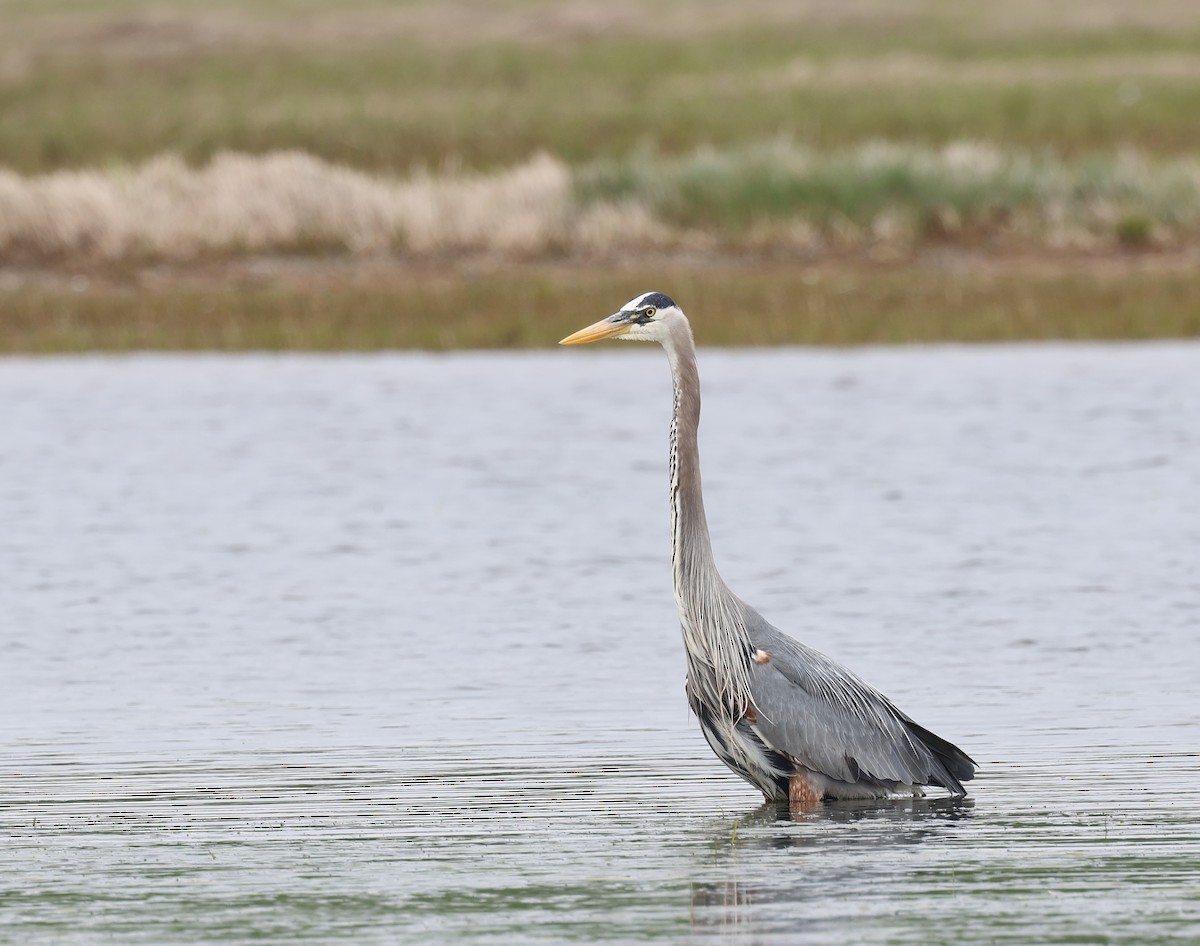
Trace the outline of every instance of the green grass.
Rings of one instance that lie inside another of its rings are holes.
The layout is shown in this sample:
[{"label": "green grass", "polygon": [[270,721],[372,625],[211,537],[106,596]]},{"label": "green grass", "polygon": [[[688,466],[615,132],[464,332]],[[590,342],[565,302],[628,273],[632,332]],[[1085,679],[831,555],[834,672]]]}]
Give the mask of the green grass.
[{"label": "green grass", "polygon": [[[884,147],[863,152],[812,152],[783,141],[733,152],[703,151],[672,159],[644,154],[623,161],[603,162],[580,169],[576,188],[582,202],[604,200],[635,201],[649,208],[655,217],[685,226],[735,231],[761,220],[797,217],[822,228],[839,219],[867,226],[880,214],[897,208],[922,214],[945,208],[976,218],[998,209],[1013,211],[1033,203],[1045,195],[1050,178],[1063,176],[1053,159],[1031,160],[1029,156],[999,156],[999,166],[952,175],[934,153]],[[1068,176],[1077,182],[1082,180],[1079,170]]]},{"label": "green grass", "polygon": [[[1200,26],[1183,24],[1177,30],[995,31],[975,28],[954,14],[909,18],[881,15],[873,23],[742,25],[717,33],[684,34],[665,44],[661,35],[574,36],[543,43],[512,40],[451,44],[415,40],[384,29],[378,42],[321,43],[318,27],[289,41],[268,32],[260,41],[190,45],[175,37],[170,54],[138,53],[153,37],[110,49],[101,41],[57,47],[50,38],[0,80],[0,163],[24,172],[139,160],[170,150],[198,162],[225,148],[252,152],[293,147],[358,168],[403,170],[454,161],[482,169],[514,163],[543,148],[573,163],[624,156],[646,145],[667,154],[787,135],[819,149],[883,138],[931,145],[974,137],[1070,154],[1131,144],[1148,153],[1175,154],[1200,148]],[[842,66],[849,79],[788,81],[788,68],[797,61]],[[879,63],[899,54],[918,57],[934,75],[873,74]],[[1197,56],[1194,70],[1164,75],[1153,68],[1159,56]],[[1021,76],[1028,64],[1051,63],[1056,80]],[[42,21],[9,11],[10,27]],[[981,67],[998,67],[1001,78],[971,77]]]},{"label": "green grass", "polygon": [[[1049,152],[1004,151],[963,142],[938,151],[919,147],[877,144],[854,149],[815,151],[784,140],[727,151],[705,150],[675,158],[643,153],[624,160],[595,162],[578,170],[574,186],[579,202],[615,201],[640,206],[661,223],[701,230],[735,244],[746,239],[746,230],[765,222],[801,222],[838,243],[835,231],[849,223],[860,233],[872,231],[885,217],[904,230],[887,238],[907,245],[925,239],[967,236],[1018,239],[1027,245],[1056,243],[1067,228],[1128,247],[1151,245],[1156,236],[1192,239],[1200,232],[1200,164],[1193,160],[1149,162],[1129,152],[1094,154],[1068,162]],[[775,235],[776,246],[786,245],[786,238]]]},{"label": "green grass", "polygon": [[[1065,0],[1057,4],[871,0],[850,4],[750,0],[736,7],[710,0],[665,3],[502,0],[466,7],[444,0],[211,0],[0,0],[0,166],[26,175],[76,168],[116,173],[169,151],[196,165],[221,152],[296,149],[350,168],[397,178],[427,168],[431,194],[459,203],[420,218],[420,201],[396,209],[397,228],[362,244],[356,228],[375,211],[369,197],[344,198],[318,173],[311,192],[272,192],[278,200],[217,203],[202,189],[194,207],[233,207],[215,223],[178,205],[137,204],[93,177],[47,183],[0,176],[6,288],[0,290],[0,352],[160,349],[432,349],[545,345],[637,291],[654,286],[680,295],[706,344],[852,344],[899,341],[1160,337],[1197,334],[1197,280],[1184,264],[1145,270],[1127,260],[1187,251],[1199,232],[1194,167],[1200,139],[1200,17],[1177,0]],[[512,169],[538,151],[565,162],[574,188],[544,191],[545,233],[528,245],[487,242],[524,211],[484,188],[456,198],[449,169]],[[942,145],[982,141],[1008,163],[995,175],[957,176],[928,166]],[[1102,248],[1110,262],[1040,268],[985,261],[987,251],[1030,255],[1062,246]],[[266,284],[238,282],[236,259],[256,253],[309,253],[292,274]],[[871,267],[865,258],[903,259],[953,241],[971,247],[976,261],[959,276],[922,263]],[[266,206],[300,221],[275,242],[237,243],[239,207],[265,225]],[[347,249],[443,269],[383,278],[369,261],[308,276]],[[134,230],[148,221],[201,221],[204,233],[161,247]],[[168,259],[176,269],[144,286],[121,268]],[[912,158],[868,167],[854,162],[878,141]],[[651,252],[675,260],[698,251],[693,265],[633,263]],[[501,258],[510,269],[491,275],[467,274],[468,267]],[[20,265],[56,267],[48,282],[26,279]],[[80,292],[61,277],[79,270],[99,274]],[[824,258],[815,270],[761,261]],[[419,241],[421,225],[446,230]]]},{"label": "green grass", "polygon": [[409,272],[369,277],[309,276],[260,285],[205,278],[163,283],[157,289],[100,282],[81,292],[71,286],[11,289],[0,300],[0,353],[40,354],[89,351],[170,350],[280,350],[355,351],[397,348],[434,350],[546,347],[639,292],[654,288],[672,293],[689,312],[701,345],[848,345],[926,342],[978,342],[1057,339],[1114,339],[1200,336],[1200,285],[1189,265],[1148,270],[1130,261],[1048,269],[1021,264],[950,271],[922,262],[881,268],[855,264],[803,269],[794,265],[667,265],[614,269],[561,267],[455,276]]}]

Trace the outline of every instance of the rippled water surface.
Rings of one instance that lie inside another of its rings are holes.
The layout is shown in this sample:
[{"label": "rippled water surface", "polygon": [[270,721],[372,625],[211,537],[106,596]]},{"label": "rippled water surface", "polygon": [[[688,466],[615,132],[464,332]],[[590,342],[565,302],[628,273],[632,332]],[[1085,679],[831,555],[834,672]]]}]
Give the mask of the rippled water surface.
[{"label": "rippled water surface", "polygon": [[665,459],[669,382],[662,353],[639,348],[492,355],[305,358],[229,357],[0,361],[0,940],[16,943],[505,943],[695,941],[778,944],[1147,943],[1200,940],[1200,345],[703,353],[705,483],[717,557],[731,586],[778,625],[853,667],[922,723],[963,746],[982,766],[969,799],[834,806],[795,820],[772,810],[712,758],[684,704],[682,653],[669,583]]}]

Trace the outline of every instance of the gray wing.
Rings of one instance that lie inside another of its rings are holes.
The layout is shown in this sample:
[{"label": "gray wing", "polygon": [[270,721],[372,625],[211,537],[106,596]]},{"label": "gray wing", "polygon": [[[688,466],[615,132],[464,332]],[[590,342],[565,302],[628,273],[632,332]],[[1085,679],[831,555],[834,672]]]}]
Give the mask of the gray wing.
[{"label": "gray wing", "polygon": [[747,606],[747,628],[754,646],[768,655],[766,662],[754,662],[750,687],[757,711],[753,728],[770,747],[810,769],[843,782],[876,784],[891,788],[897,785],[940,785],[956,793],[966,794],[959,780],[973,777],[975,764],[956,747],[920,727],[873,688],[829,658],[783,634]]}]

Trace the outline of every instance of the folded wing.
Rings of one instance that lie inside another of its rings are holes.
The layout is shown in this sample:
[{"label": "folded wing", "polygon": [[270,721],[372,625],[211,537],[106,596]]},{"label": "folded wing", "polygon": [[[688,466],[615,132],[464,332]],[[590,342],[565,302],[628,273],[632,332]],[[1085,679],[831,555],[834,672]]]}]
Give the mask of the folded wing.
[{"label": "folded wing", "polygon": [[767,745],[805,767],[842,782],[878,786],[889,790],[904,785],[939,785],[956,794],[966,794],[961,782],[974,777],[974,762],[958,748],[914,723],[883,695],[827,657],[785,635],[759,618],[761,626],[751,628],[751,640],[767,657],[754,665],[751,688],[756,707],[754,729]]}]

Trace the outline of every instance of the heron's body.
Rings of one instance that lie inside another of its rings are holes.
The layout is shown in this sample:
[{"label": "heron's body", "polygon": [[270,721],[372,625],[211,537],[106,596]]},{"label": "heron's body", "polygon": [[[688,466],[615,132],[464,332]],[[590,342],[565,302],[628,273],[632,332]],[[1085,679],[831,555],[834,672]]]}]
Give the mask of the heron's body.
[{"label": "heron's body", "polygon": [[827,657],[780,632],[729,590],[715,567],[704,509],[697,442],[700,396],[694,344],[688,321],[672,300],[660,293],[646,293],[627,304],[620,312],[564,340],[573,344],[612,336],[661,342],[671,363],[674,392],[670,439],[670,483],[673,581],[687,659],[687,696],[709,745],[724,763],[763,792],[766,798],[804,806],[825,799],[881,798],[893,793],[919,793],[922,785],[939,785],[958,795],[966,794],[961,783],[974,777],[974,762],[958,748],[914,723],[883,695]]},{"label": "heron's body", "polygon": [[711,749],[734,771],[761,790],[768,800],[878,798],[897,793],[920,794],[920,785],[938,785],[956,794],[965,794],[961,781],[973,778],[973,763],[956,747],[917,725],[881,694],[823,654],[783,634],[744,604],[747,633],[754,651],[750,656],[752,703],[741,712],[723,712],[693,691],[689,671],[688,698]]}]

